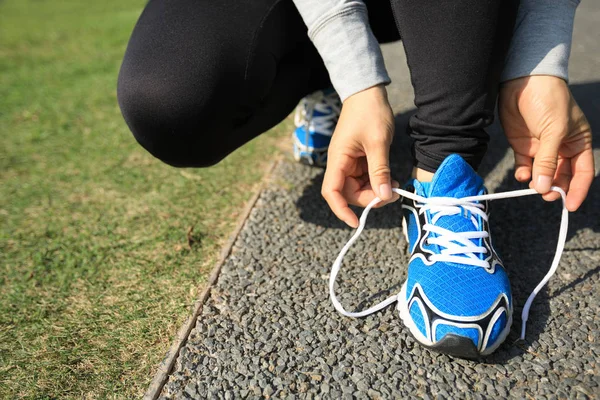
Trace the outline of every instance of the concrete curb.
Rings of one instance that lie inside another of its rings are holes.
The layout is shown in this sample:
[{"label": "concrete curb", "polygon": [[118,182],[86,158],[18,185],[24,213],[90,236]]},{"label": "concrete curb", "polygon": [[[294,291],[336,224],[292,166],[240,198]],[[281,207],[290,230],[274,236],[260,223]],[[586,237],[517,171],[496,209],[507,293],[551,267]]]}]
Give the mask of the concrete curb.
[{"label": "concrete curb", "polygon": [[184,346],[190,333],[193,328],[205,302],[208,298],[211,289],[218,279],[222,266],[229,255],[234,244],[250,213],[263,190],[268,180],[280,159],[275,159],[268,168],[262,181],[251,198],[246,204],[244,209],[239,217],[235,228],[229,237],[220,254],[202,291],[193,306],[191,315],[180,328],[167,354],[163,360],[159,365],[156,373],[143,398],[146,400],[154,400],[158,398],[171,372],[179,354],[180,349]]}]

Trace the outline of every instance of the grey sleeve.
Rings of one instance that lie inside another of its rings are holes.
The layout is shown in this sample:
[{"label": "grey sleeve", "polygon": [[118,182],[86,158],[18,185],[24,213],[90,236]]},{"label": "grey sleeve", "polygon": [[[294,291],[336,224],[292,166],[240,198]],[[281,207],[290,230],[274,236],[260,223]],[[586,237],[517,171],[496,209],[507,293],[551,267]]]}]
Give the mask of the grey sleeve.
[{"label": "grey sleeve", "polygon": [[580,0],[522,0],[518,13],[513,37],[506,61],[501,80],[505,81],[525,76],[536,75],[553,75],[568,80],[568,63],[570,52],[575,12]]},{"label": "grey sleeve", "polygon": [[308,28],[308,34],[323,59],[333,85],[343,101],[351,95],[378,84],[390,84],[390,79],[386,70],[380,47],[369,25],[367,9],[364,3],[359,0],[293,0]]}]

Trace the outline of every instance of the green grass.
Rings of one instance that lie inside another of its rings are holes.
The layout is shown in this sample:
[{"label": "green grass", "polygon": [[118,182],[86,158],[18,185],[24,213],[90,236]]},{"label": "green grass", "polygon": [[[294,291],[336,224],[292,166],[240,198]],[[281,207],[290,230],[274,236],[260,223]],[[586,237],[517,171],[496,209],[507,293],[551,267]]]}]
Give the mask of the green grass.
[{"label": "green grass", "polygon": [[116,76],[128,38],[145,0],[105,0],[96,2],[68,0],[0,0],[0,398],[105,398],[140,397],[180,325],[189,314],[189,309],[224,238],[228,235],[245,201],[251,196],[251,189],[263,176],[268,155],[276,152],[275,143],[285,126],[243,147],[214,168],[199,170],[178,170],[158,162],[136,144],[123,121],[116,100]]}]

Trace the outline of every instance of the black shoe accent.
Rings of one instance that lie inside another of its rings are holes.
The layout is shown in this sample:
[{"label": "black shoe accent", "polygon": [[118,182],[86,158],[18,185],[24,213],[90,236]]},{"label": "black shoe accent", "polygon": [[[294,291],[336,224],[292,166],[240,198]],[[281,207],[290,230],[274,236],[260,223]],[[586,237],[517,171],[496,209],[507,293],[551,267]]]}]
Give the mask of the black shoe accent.
[{"label": "black shoe accent", "polygon": [[453,334],[447,334],[439,341],[432,346],[425,346],[434,351],[446,354],[455,357],[474,360],[475,359],[479,359],[481,355],[472,340],[466,337]]}]

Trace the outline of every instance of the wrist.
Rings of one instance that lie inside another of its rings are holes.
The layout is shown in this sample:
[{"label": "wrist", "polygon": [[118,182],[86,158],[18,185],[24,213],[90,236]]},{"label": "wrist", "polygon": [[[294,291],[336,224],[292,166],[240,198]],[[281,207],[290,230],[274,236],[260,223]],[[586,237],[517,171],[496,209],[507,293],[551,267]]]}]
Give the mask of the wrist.
[{"label": "wrist", "polygon": [[348,103],[354,103],[358,101],[362,101],[377,102],[382,103],[388,105],[388,97],[386,88],[384,84],[379,84],[363,90],[354,94],[350,96],[344,101],[344,106]]},{"label": "wrist", "polygon": [[552,75],[530,75],[516,78],[501,82],[500,86],[501,88],[519,86],[525,86],[530,83],[542,83],[549,85],[556,85],[567,86],[567,81],[560,77]]}]

